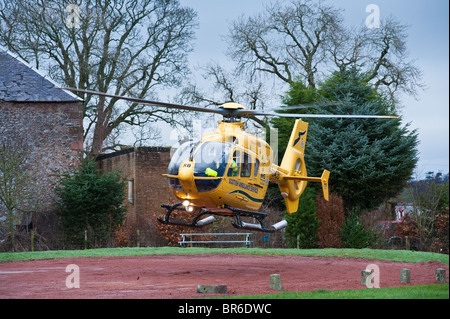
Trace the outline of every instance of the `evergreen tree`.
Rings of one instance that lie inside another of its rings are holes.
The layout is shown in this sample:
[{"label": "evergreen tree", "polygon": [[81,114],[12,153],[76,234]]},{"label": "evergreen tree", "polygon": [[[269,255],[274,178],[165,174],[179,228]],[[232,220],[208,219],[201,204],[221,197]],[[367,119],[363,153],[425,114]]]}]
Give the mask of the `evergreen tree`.
[{"label": "evergreen tree", "polygon": [[[125,192],[126,184],[123,178],[116,172],[107,173],[101,174],[101,171],[97,169],[95,161],[85,160],[79,168],[72,174],[67,173],[61,176],[56,191],[60,198],[58,203],[59,209],[59,214],[65,234],[69,242],[77,245],[96,244],[104,244],[123,221],[125,217],[124,213],[127,208],[122,206],[125,197]],[[87,230],[89,243],[84,243],[85,237],[85,232]]]},{"label": "evergreen tree", "polygon": [[[325,168],[331,171],[330,186],[343,197],[347,210],[355,209],[369,209],[377,206],[384,200],[394,196],[400,191],[411,177],[417,162],[417,147],[418,143],[417,132],[408,130],[409,123],[402,127],[401,119],[365,119],[330,118],[311,121],[308,137],[309,146],[305,156],[309,168],[312,173],[317,174]],[[353,69],[336,73],[329,79],[322,84],[319,90],[320,94],[330,100],[337,102],[332,108],[328,107],[323,113],[340,114],[353,114],[386,115],[392,114],[395,105],[378,94],[376,90],[364,80],[364,76]]]},{"label": "evergreen tree", "polygon": [[286,241],[289,247],[294,248],[298,247],[302,249],[313,248],[317,248],[317,232],[319,225],[319,221],[317,217],[316,208],[315,195],[316,191],[312,188],[306,188],[299,201],[299,207],[298,211],[292,214],[286,214],[285,217],[288,224],[286,231]]},{"label": "evergreen tree", "polygon": [[363,226],[359,222],[358,217],[359,213],[355,210],[350,213],[348,218],[344,223],[341,231],[342,245],[345,248],[357,248],[357,249],[370,247],[375,239],[375,235],[374,231],[370,230],[365,230]]},{"label": "evergreen tree", "polygon": [[[410,178],[417,161],[417,132],[408,130],[409,124],[402,126],[400,119],[370,119],[323,118],[319,119],[308,119],[309,129],[305,153],[305,159],[309,175],[319,177],[324,168],[331,171],[329,186],[343,198],[346,210],[371,208],[377,206],[384,200],[397,194]],[[304,84],[296,83],[285,96],[284,101],[287,106],[315,102],[326,106],[304,110],[300,113],[349,114],[390,115],[394,113],[395,104],[379,94],[374,87],[367,83],[365,76],[354,69],[336,72],[317,89],[307,88]],[[294,123],[292,119],[276,119],[271,123],[278,129],[280,154],[286,146]]]},{"label": "evergreen tree", "polygon": [[[308,87],[300,81],[292,83],[291,87],[284,97],[281,98],[284,105],[289,107],[300,106],[301,108],[294,110],[288,109],[285,111],[279,111],[279,113],[291,113],[300,112],[304,114],[307,113],[314,113],[314,108],[305,107],[302,105],[310,105],[323,98],[318,94],[317,89]],[[274,128],[278,130],[278,157],[280,161],[283,158],[296,118],[290,118],[276,117],[270,120]]]}]

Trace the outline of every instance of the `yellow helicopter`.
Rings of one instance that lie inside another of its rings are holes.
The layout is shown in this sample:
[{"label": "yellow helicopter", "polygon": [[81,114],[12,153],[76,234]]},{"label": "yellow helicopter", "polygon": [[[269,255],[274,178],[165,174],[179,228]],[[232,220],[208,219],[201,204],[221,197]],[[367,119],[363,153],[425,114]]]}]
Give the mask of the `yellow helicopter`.
[{"label": "yellow helicopter", "polygon": [[[266,141],[245,131],[242,118],[251,118],[256,120],[256,116],[309,117],[386,118],[395,118],[395,116],[359,115],[292,114],[263,112],[245,109],[242,105],[232,102],[226,103],[215,109],[173,104],[108,94],[94,91],[64,88],[68,90],[120,99],[157,106],[193,111],[214,113],[223,115],[223,119],[219,121],[216,131],[204,134],[200,142],[186,142],[179,147],[172,157],[166,175],[170,188],[179,202],[173,205],[161,204],[167,211],[163,218],[157,217],[158,221],[164,224],[195,227],[200,227],[210,224],[215,220],[214,215],[234,217],[232,224],[235,228],[271,232],[275,232],[287,226],[287,222],[283,220],[267,227],[263,219],[268,215],[259,211],[266,193],[269,182],[277,183],[285,201],[287,213],[297,212],[299,199],[308,182],[321,182],[324,198],[328,201],[328,180],[331,172],[324,170],[321,177],[309,177],[307,173],[304,156],[308,127],[308,123],[296,119],[285,153],[280,165],[275,164],[273,150]],[[175,210],[184,210],[193,214],[191,221],[170,217]],[[253,222],[244,221],[241,217],[254,217]]]}]

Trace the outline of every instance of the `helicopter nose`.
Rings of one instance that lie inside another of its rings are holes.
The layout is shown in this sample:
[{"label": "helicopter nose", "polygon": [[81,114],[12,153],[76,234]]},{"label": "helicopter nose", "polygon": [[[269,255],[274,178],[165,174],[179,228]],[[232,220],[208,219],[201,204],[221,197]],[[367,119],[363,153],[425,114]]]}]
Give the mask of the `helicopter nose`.
[{"label": "helicopter nose", "polygon": [[194,163],[189,161],[185,161],[187,162],[184,162],[180,165],[178,177],[180,181],[188,182],[192,183],[193,182],[194,170]]},{"label": "helicopter nose", "polygon": [[187,160],[180,165],[179,170],[178,177],[182,188],[187,194],[192,193],[196,190],[195,186],[194,177],[194,163],[190,161]]}]

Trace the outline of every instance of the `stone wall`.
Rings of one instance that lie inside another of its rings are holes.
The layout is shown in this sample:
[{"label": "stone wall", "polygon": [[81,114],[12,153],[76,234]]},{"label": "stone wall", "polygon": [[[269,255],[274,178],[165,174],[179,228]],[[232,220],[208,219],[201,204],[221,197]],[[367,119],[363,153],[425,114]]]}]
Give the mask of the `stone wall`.
[{"label": "stone wall", "polygon": [[56,175],[72,170],[78,163],[83,150],[82,102],[48,102],[42,103],[20,102],[8,102],[0,101],[0,142],[9,141],[21,144],[25,146],[29,155],[28,165],[38,189],[36,190],[39,195],[39,206],[41,211],[46,212],[53,211],[55,196],[53,189]]}]

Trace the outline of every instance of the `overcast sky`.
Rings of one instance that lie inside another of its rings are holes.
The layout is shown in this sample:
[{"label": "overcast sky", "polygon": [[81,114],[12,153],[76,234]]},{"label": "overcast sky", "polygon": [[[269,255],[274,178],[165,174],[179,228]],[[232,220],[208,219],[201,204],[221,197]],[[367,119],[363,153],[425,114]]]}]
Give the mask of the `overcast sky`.
[{"label": "overcast sky", "polygon": [[[423,178],[427,171],[441,172],[445,174],[449,172],[449,0],[372,0],[368,1],[360,0],[333,0],[331,4],[344,9],[345,24],[358,26],[362,24],[370,13],[366,13],[366,7],[370,4],[375,4],[379,7],[381,19],[390,15],[397,17],[402,23],[410,26],[409,31],[408,46],[411,59],[416,59],[416,65],[422,69],[424,75],[423,79],[427,88],[423,91],[419,91],[418,100],[408,96],[401,96],[401,102],[404,107],[400,110],[404,123],[411,123],[411,129],[418,129],[420,143],[419,147],[420,157],[416,172],[418,178]],[[222,37],[227,34],[230,23],[242,15],[250,16],[263,11],[265,5],[274,2],[273,0],[180,0],[182,5],[191,7],[198,13],[199,27],[196,33],[195,51],[190,55],[191,64],[196,70],[198,65],[204,65],[212,61],[226,64],[230,62],[225,55],[227,44]]]}]

